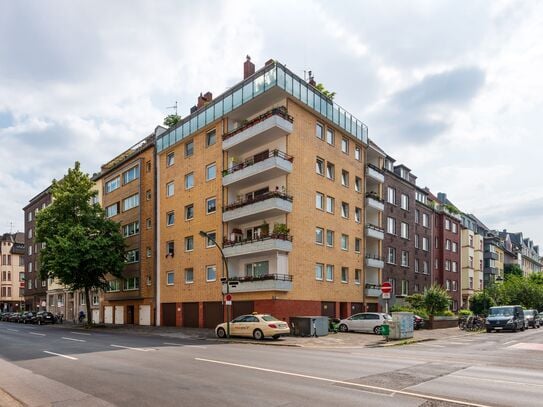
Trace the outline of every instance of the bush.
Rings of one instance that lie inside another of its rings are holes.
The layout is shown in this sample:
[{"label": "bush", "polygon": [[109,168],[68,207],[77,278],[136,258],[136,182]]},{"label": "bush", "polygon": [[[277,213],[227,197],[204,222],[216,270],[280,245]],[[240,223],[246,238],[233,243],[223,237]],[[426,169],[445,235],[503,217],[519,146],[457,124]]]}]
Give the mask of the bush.
[{"label": "bush", "polygon": [[468,316],[472,315],[472,312],[470,310],[462,309],[458,311],[458,315],[461,316]]},{"label": "bush", "polygon": [[446,310],[444,311],[440,311],[433,315],[436,316],[455,316],[455,315],[452,311]]},{"label": "bush", "polygon": [[442,287],[438,285],[433,285],[425,291],[424,296],[423,294],[425,308],[430,315],[439,315],[448,309],[451,299],[446,290]]},{"label": "bush", "polygon": [[487,292],[483,291],[484,292],[479,292],[474,294],[469,298],[470,310],[476,315],[488,315],[488,309],[496,304],[494,300]]}]

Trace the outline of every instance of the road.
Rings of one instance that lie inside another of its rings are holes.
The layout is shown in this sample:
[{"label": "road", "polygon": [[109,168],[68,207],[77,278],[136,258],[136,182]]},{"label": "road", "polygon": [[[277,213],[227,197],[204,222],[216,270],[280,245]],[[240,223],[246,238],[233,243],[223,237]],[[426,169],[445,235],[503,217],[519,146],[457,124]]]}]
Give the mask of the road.
[{"label": "road", "polygon": [[66,328],[26,325],[0,322],[0,388],[30,406],[46,405],[73,406],[328,406],[332,403],[341,406],[448,406],[463,405],[496,406],[540,406],[543,393],[543,329],[514,333],[482,334],[387,348],[303,348],[233,343],[205,340],[169,338],[159,336],[93,331],[87,332]]}]

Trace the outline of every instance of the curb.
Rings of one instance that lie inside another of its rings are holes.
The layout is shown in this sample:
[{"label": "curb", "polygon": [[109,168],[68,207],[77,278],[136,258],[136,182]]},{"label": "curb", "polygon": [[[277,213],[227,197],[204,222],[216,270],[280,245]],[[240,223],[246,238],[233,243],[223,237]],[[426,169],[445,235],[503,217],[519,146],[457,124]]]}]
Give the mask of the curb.
[{"label": "curb", "polygon": [[1,388],[0,389],[0,405],[4,407],[23,407],[27,405],[21,402],[21,401],[14,397],[12,395]]}]

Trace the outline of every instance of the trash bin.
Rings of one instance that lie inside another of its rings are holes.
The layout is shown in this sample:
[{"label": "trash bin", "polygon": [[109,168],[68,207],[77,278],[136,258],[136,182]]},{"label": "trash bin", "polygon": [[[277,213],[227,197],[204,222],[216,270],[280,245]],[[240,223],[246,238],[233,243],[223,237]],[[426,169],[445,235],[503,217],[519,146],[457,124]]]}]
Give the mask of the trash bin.
[{"label": "trash bin", "polygon": [[393,320],[390,322],[391,328],[390,339],[407,339],[413,337],[413,313],[409,312],[393,312],[392,315]]},{"label": "trash bin", "polygon": [[390,334],[390,328],[388,324],[383,324],[382,326],[381,324],[381,328],[380,332],[382,336],[389,336]]},{"label": "trash bin", "polygon": [[290,317],[291,335],[296,336],[324,336],[328,334],[329,322],[328,317],[324,316],[297,316],[295,317]]}]

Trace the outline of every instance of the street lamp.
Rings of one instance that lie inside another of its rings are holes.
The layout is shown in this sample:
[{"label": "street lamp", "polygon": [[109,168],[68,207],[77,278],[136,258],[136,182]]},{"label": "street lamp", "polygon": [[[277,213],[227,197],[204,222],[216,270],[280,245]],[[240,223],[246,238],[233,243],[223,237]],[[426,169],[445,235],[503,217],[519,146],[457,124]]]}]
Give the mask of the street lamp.
[{"label": "street lamp", "polygon": [[[222,248],[218,245],[215,239],[207,233],[203,231],[199,231],[199,235],[206,239],[208,239],[212,241],[220,252],[225,267],[226,281],[226,294],[229,295],[229,275],[228,264],[223,252]],[[226,305],[227,316],[226,327],[227,328],[226,332],[227,338],[230,338],[230,306]],[[221,294],[222,292],[222,283],[221,285]],[[223,298],[224,300],[224,293]]]}]

